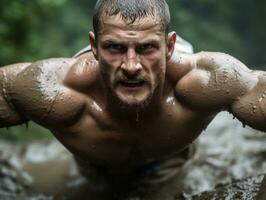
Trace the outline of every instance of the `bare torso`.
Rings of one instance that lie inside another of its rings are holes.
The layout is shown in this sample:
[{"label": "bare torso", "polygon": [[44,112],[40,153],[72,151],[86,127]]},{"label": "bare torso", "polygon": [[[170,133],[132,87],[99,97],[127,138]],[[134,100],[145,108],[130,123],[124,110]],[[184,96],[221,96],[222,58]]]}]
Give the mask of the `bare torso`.
[{"label": "bare torso", "polygon": [[[49,60],[42,63],[33,65],[20,73],[17,77],[14,84],[22,86],[21,88],[10,89],[11,100],[22,113],[26,114],[29,118],[50,129],[57,138],[76,156],[82,159],[98,165],[129,165],[136,166],[144,164],[151,161],[162,159],[176,153],[192,143],[212,119],[213,113],[204,114],[191,108],[184,102],[180,102],[175,92],[176,81],[172,81],[170,77],[166,77],[165,90],[164,97],[160,103],[160,109],[155,109],[150,111],[144,115],[138,114],[131,116],[123,116],[120,118],[112,115],[106,108],[106,104],[104,88],[101,80],[100,71],[98,64],[90,53],[88,53],[76,59],[63,59]],[[180,71],[180,78],[184,76],[190,69]],[[19,90],[25,88],[30,88],[25,92],[21,93]],[[172,74],[170,66],[175,64],[169,63],[169,74]]]},{"label": "bare torso", "polygon": [[[164,159],[182,150],[194,141],[207,126],[214,116],[222,110],[230,110],[236,117],[253,127],[265,130],[264,115],[263,98],[255,98],[263,92],[263,78],[259,83],[257,77],[261,72],[252,72],[236,59],[225,54],[217,53],[181,54],[175,52],[167,64],[166,76],[162,98],[158,105],[145,113],[136,113],[129,115],[124,111],[111,112],[106,99],[105,89],[98,64],[90,52],[77,58],[61,58],[44,60],[31,64],[23,64],[8,66],[1,71],[3,82],[2,88],[4,100],[0,99],[3,105],[2,118],[9,121],[2,120],[2,126],[6,126],[32,120],[49,129],[56,136],[58,140],[78,158],[96,165],[115,166],[138,166],[153,161]],[[14,72],[19,66],[21,73]]]}]

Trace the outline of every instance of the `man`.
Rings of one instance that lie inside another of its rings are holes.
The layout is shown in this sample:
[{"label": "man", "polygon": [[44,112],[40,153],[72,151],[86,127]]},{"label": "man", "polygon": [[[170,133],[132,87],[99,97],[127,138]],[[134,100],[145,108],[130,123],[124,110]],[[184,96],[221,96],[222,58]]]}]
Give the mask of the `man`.
[{"label": "man", "polygon": [[[259,71],[251,71],[246,66],[236,59],[226,54],[206,52],[191,54],[182,53],[175,48],[176,38],[176,32],[169,32],[170,19],[168,6],[164,0],[98,0],[95,8],[94,23],[94,32],[89,33],[92,52],[87,52],[75,58],[58,58],[45,60],[32,63],[24,63],[12,65],[1,68],[0,78],[2,83],[1,87],[0,120],[2,127],[20,124],[32,120],[49,129],[66,148],[73,153],[82,173],[87,177],[93,191],[98,191],[102,194],[126,190],[120,193],[128,194],[143,189],[145,193],[145,199],[173,199],[178,186],[172,184],[177,178],[178,167],[189,157],[189,146],[207,126],[217,113],[226,109],[244,123],[256,129],[265,130],[266,103],[266,73]],[[152,188],[149,193],[145,191]]]}]

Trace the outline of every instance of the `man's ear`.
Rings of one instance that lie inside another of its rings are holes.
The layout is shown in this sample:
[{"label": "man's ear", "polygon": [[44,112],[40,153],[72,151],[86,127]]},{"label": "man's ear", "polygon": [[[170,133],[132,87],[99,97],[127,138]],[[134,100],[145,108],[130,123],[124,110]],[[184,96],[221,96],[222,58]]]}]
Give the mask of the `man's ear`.
[{"label": "man's ear", "polygon": [[168,34],[167,43],[167,59],[169,60],[171,57],[173,53],[175,48],[176,38],[176,32],[171,32]]},{"label": "man's ear", "polygon": [[98,60],[98,56],[97,43],[95,38],[95,34],[93,32],[89,32],[89,37],[91,46],[92,52],[95,58]]}]

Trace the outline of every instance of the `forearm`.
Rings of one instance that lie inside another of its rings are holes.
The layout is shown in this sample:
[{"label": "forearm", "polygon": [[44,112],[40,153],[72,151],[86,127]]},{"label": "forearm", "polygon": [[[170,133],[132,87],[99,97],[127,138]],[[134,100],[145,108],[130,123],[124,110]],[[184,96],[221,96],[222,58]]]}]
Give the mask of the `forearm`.
[{"label": "forearm", "polygon": [[256,129],[263,130],[261,131],[266,131],[266,72],[260,71],[254,71],[250,74],[258,79],[256,86],[248,91],[243,95],[238,98],[231,106],[231,110],[234,115],[245,124],[246,124]]},{"label": "forearm", "polygon": [[17,75],[19,73],[24,70],[24,69],[30,65],[30,63],[20,63],[22,64],[17,64],[6,66],[0,68],[0,83],[1,81],[0,88],[0,127],[6,127],[14,125],[17,125],[26,122],[27,120],[25,117],[18,113],[18,112],[13,105],[8,95],[8,88],[6,87],[7,83],[12,83],[12,81]]}]

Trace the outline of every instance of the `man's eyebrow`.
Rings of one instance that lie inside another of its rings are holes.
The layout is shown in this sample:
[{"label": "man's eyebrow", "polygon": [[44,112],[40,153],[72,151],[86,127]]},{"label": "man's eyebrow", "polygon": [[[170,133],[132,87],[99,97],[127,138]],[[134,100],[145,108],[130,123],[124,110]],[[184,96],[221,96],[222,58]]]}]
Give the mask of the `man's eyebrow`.
[{"label": "man's eyebrow", "polygon": [[[162,41],[158,38],[159,39],[155,38],[151,38],[153,39],[146,39],[140,40],[136,42],[137,45],[146,44],[160,44],[161,42]],[[103,40],[102,43],[105,44],[115,43],[116,44],[123,44],[121,45],[125,44],[126,46],[127,42],[128,41],[124,41],[118,38],[107,38]]]},{"label": "man's eyebrow", "polygon": [[141,40],[137,43],[142,44],[156,44],[161,43],[161,40],[157,39],[148,39],[144,40]]},{"label": "man's eyebrow", "polygon": [[104,46],[112,44],[116,45],[120,45],[125,46],[127,45],[127,43],[120,40],[104,40],[106,41],[102,41],[102,45]]}]

